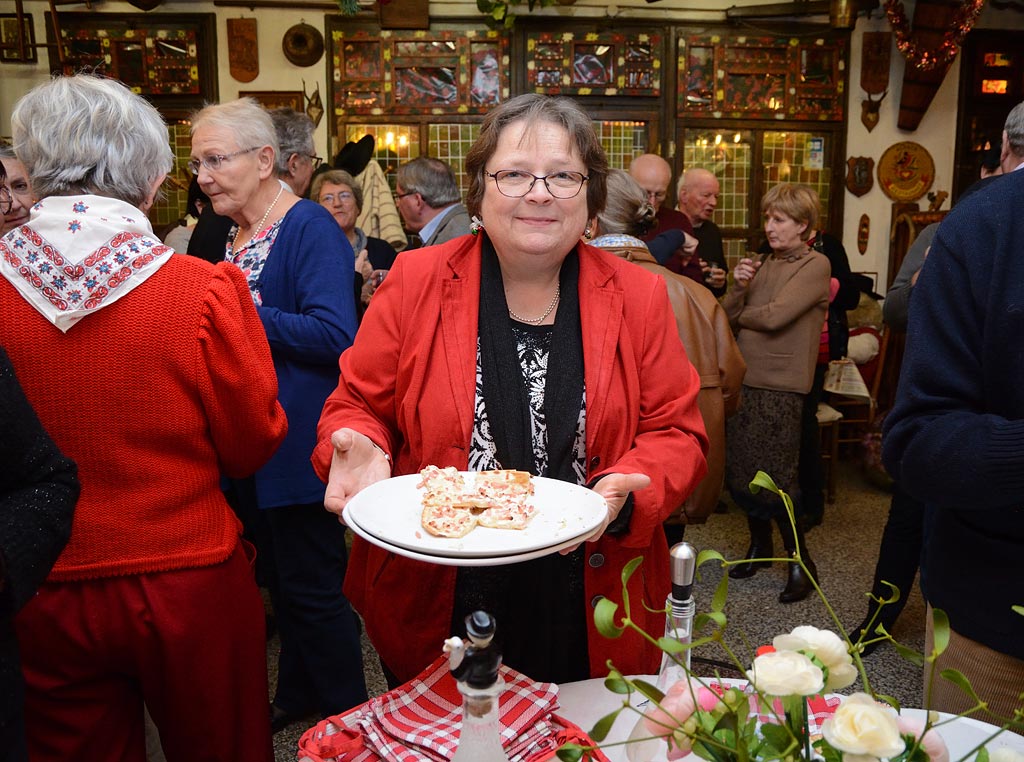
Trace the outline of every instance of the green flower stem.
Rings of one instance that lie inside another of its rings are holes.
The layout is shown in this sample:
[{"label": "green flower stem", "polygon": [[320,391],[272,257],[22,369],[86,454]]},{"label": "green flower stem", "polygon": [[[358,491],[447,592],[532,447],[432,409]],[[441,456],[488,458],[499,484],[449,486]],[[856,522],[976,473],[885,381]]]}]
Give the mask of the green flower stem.
[{"label": "green flower stem", "polygon": [[[798,542],[793,557],[785,560],[791,563],[798,563],[809,579],[837,629],[841,633],[860,675],[865,692],[871,695],[875,695],[871,688],[867,672],[860,655],[859,649],[856,649],[837,614],[822,590],[815,576],[811,574],[802,557]],[[767,489],[778,495],[783,502],[792,531],[796,537],[796,525],[794,507],[791,497],[777,486],[771,478],[763,471],[759,470],[751,484],[751,490],[755,492],[754,487]]]},{"label": "green flower stem", "polygon": [[[795,737],[798,745],[804,745],[804,760],[812,760],[810,738],[808,731],[807,697],[798,695],[789,697],[782,702],[785,708],[789,726]],[[793,705],[791,710],[786,703]],[[796,722],[792,722],[795,716]]]}]

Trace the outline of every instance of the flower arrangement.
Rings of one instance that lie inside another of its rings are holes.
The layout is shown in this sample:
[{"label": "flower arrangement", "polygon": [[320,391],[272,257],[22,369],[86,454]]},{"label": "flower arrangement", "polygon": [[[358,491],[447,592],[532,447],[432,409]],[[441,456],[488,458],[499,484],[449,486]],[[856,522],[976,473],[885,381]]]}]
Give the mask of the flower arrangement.
[{"label": "flower arrangement", "polygon": [[[920,666],[929,664],[934,678],[935,661],[949,643],[949,622],[942,610],[933,611],[934,648],[925,656],[895,642],[881,625],[872,633],[862,632],[855,641],[850,638],[815,579],[813,584],[839,634],[804,625],[775,637],[771,645],[760,647],[752,661],[744,661],[724,640],[727,619],[724,611],[729,577],[724,573],[709,610],[695,616],[692,643],[650,635],[632,621],[626,584],[643,560],[637,557],[622,570],[623,606],[605,598],[595,607],[595,625],[604,637],[617,638],[630,628],[658,646],[674,664],[669,666],[680,677],[663,689],[643,680],[622,676],[609,661],[610,674],[604,683],[609,690],[624,697],[622,706],[597,722],[589,735],[600,746],[621,712],[633,712],[640,716],[629,742],[642,749],[629,758],[650,760],[655,749],[659,759],[681,759],[691,753],[709,762],[881,762],[950,762],[949,752],[937,729],[958,718],[942,719],[930,711],[926,722],[901,715],[895,698],[874,695],[861,655],[862,646],[879,641],[891,641],[903,657]],[[697,677],[686,667],[685,651],[713,642],[719,644],[747,680],[745,687],[715,678]],[[781,497],[790,521],[794,521],[793,502],[765,472],[759,472],[749,487],[753,493],[765,488]],[[987,707],[961,672],[945,669],[940,676],[957,684],[976,704],[963,715],[973,714]],[[975,762],[1024,762],[1024,756],[1004,747],[990,755],[983,743],[974,750]],[[556,753],[561,762],[580,762],[596,747],[567,743]],[[715,550],[704,550],[698,555],[697,566],[714,561],[726,567],[742,561],[728,561]],[[1006,729],[1024,722],[1024,705],[1020,706],[986,742]],[[860,677],[864,691],[826,699],[825,695],[851,686]],[[898,593],[892,585],[893,598],[873,600],[883,606],[897,601]],[[637,694],[649,704],[645,712],[635,706]],[[798,552],[791,562],[805,565]]]}]

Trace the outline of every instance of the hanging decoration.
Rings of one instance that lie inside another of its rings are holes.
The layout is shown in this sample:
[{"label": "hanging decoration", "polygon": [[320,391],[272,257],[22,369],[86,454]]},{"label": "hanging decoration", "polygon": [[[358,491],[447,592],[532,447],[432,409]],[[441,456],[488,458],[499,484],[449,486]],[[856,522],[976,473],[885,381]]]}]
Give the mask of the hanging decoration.
[{"label": "hanging decoration", "polygon": [[[888,90],[892,34],[888,32],[865,32],[862,39],[863,50],[860,82],[868,98],[861,103],[861,121],[869,132],[876,126],[879,120],[879,110]],[[873,95],[881,96],[876,100]]]},{"label": "hanging decoration", "polygon": [[324,108],[319,89],[319,84],[317,83],[313,94],[309,96],[306,95],[306,87],[304,79],[302,82],[303,88],[302,93],[307,105],[305,109],[307,115],[314,122],[314,127],[318,126],[324,113]]},{"label": "hanging decoration", "polygon": [[260,68],[259,61],[257,30],[257,20],[253,18],[234,18],[226,20],[228,48],[229,72],[235,80],[245,83],[252,82],[258,76]]},{"label": "hanging decoration", "polygon": [[912,37],[912,33],[903,4],[900,0],[886,0],[884,7],[888,18],[895,32],[897,48],[910,65],[921,71],[930,71],[948,65],[956,56],[964,39],[974,26],[984,6],[984,0],[964,0],[954,12],[950,28],[944,33],[942,42],[937,50],[922,49]]},{"label": "hanging decoration", "polygon": [[859,221],[857,239],[857,247],[860,254],[864,255],[866,252],[870,234],[870,217],[866,214],[862,214]]},{"label": "hanging decoration", "polygon": [[850,157],[847,161],[846,187],[854,196],[861,197],[872,189],[874,183],[873,178],[874,159],[867,157]]},{"label": "hanging decoration", "polygon": [[292,64],[302,67],[309,67],[318,62],[324,53],[324,43],[322,34],[317,28],[302,21],[298,24],[294,25],[285,32],[282,43],[283,54]]},{"label": "hanging decoration", "polygon": [[915,142],[903,141],[890,146],[883,154],[878,164],[877,172],[879,184],[882,190],[889,198],[898,203],[912,203],[922,197],[931,187],[935,179],[935,164],[929,152],[921,145]]}]

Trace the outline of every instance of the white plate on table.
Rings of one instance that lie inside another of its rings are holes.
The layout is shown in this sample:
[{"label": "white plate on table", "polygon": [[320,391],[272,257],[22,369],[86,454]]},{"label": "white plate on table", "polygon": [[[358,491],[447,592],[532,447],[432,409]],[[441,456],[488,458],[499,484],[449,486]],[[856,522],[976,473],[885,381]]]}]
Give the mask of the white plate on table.
[{"label": "white plate on table", "polygon": [[[365,539],[383,541],[395,552],[400,548],[427,556],[463,559],[474,558],[491,559],[536,553],[544,555],[569,546],[597,528],[607,516],[607,507],[603,498],[595,492],[580,486],[544,477],[532,477],[535,492],[531,500],[537,511],[525,529],[515,530],[478,527],[462,538],[435,537],[422,528],[422,490],[416,487],[422,479],[418,473],[380,481],[362,490],[347,504],[343,516],[346,522],[362,530]],[[474,472],[462,472],[472,478]]]}]

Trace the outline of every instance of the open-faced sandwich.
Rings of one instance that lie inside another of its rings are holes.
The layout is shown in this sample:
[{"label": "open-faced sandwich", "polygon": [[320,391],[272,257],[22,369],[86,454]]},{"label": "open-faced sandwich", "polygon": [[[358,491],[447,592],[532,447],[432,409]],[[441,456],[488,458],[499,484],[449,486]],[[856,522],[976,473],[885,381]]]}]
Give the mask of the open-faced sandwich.
[{"label": "open-faced sandwich", "polygon": [[429,466],[421,471],[421,481],[417,486],[423,490],[423,509],[421,523],[425,530],[435,536],[454,538],[464,537],[477,526],[502,529],[525,529],[536,510],[531,501],[534,490],[531,476],[528,472],[509,470],[484,471],[475,473],[466,477],[453,467],[440,468],[435,466]]}]

